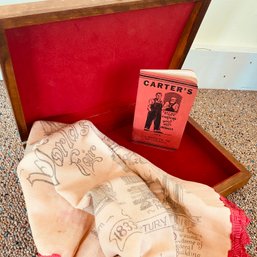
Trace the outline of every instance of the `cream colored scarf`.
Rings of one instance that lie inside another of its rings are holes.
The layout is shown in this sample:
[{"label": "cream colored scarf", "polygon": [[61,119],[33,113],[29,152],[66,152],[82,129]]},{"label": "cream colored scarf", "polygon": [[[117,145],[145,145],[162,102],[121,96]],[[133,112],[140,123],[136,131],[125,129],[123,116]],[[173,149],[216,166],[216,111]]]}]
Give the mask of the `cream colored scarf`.
[{"label": "cream colored scarf", "polygon": [[67,125],[59,123],[38,121],[34,124],[28,141],[24,159],[19,163],[18,172],[24,195],[33,236],[39,254],[66,257],[101,257],[105,256],[138,257],[187,257],[226,257],[232,245],[230,237],[232,232],[232,224],[230,220],[231,210],[225,207],[218,194],[211,188],[202,184],[185,181],[169,175],[139,155],[117,144],[97,130],[90,121],[80,121],[72,125]]}]

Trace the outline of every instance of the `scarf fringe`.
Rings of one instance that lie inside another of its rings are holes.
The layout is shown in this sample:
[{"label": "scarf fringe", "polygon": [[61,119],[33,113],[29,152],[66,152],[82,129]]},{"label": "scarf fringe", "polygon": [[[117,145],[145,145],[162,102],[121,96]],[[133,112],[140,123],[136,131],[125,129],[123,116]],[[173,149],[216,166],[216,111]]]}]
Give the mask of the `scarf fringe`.
[{"label": "scarf fringe", "polygon": [[232,231],[230,236],[231,242],[231,248],[229,252],[228,253],[228,257],[250,257],[250,255],[248,255],[246,251],[245,246],[250,243],[250,238],[247,232],[247,227],[250,222],[250,219],[246,216],[245,212],[234,204],[224,197],[221,196],[220,198],[223,202],[225,206],[229,208],[231,213],[230,218],[230,220],[232,224]]}]

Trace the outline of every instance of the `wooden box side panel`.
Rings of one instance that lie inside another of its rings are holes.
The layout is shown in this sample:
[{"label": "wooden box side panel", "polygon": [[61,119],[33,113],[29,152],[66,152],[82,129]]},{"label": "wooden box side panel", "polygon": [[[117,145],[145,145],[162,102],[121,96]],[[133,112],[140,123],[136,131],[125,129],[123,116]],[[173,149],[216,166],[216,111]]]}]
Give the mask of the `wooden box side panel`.
[{"label": "wooden box side panel", "polygon": [[238,161],[234,157],[231,153],[227,151],[224,147],[200,126],[195,120],[190,117],[188,123],[201,137],[203,142],[204,140],[208,145],[208,149],[212,148],[216,153],[219,156],[217,160],[221,162],[225,172],[223,173],[227,174],[227,178],[213,185],[213,188],[219,193],[224,196],[226,196],[240,188],[246,184],[251,177],[251,173]]}]

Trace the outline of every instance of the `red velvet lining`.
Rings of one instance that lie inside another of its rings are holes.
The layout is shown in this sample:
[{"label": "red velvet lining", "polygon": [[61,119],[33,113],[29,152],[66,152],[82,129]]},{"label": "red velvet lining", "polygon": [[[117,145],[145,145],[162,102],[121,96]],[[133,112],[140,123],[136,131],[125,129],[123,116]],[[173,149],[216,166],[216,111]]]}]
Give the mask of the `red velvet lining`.
[{"label": "red velvet lining", "polygon": [[212,187],[231,176],[239,172],[238,168],[236,167],[219,152],[208,140],[203,137],[201,133],[188,123],[185,130],[180,146],[178,150],[168,150],[139,143],[135,143],[131,139],[132,126],[130,122],[114,129],[105,128],[105,124],[99,123],[95,124],[111,138],[121,145],[127,147],[127,148],[136,152],[146,158],[159,167],[168,173],[182,179],[189,180],[206,184]]},{"label": "red velvet lining", "polygon": [[[94,109],[103,111],[107,108],[116,108],[135,102],[139,72],[140,68],[167,68],[175,50],[184,27],[194,7],[194,3],[185,3],[161,7],[78,19],[6,30],[7,38],[23,106],[26,120],[29,125],[35,120],[44,119],[54,116],[77,113],[80,119],[85,118],[84,113],[90,111],[97,113]],[[76,120],[70,115],[71,120],[65,120],[71,122]]]}]

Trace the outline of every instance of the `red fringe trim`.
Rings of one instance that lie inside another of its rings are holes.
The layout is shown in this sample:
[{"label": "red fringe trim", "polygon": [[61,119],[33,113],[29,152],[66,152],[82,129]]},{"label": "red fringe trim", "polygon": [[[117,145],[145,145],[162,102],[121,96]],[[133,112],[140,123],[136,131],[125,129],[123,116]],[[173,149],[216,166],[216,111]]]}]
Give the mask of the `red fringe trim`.
[{"label": "red fringe trim", "polygon": [[250,257],[250,255],[248,255],[246,251],[245,246],[250,243],[250,238],[246,230],[250,220],[246,215],[242,209],[241,209],[224,197],[220,196],[220,198],[223,202],[225,206],[229,208],[231,213],[230,218],[230,220],[232,224],[232,231],[230,236],[231,240],[231,248],[229,252],[228,253],[228,257]]}]

